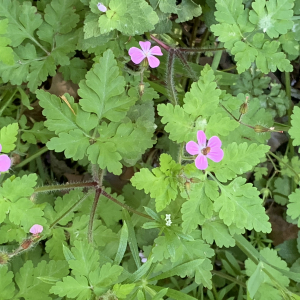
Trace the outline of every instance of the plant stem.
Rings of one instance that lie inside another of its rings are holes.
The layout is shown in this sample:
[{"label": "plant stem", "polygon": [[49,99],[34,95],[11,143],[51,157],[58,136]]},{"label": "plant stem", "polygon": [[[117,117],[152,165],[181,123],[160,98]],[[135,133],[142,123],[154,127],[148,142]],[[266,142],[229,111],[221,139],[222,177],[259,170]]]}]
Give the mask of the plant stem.
[{"label": "plant stem", "polygon": [[103,189],[102,190],[101,194],[103,195],[115,203],[119,205],[127,210],[132,212],[136,214],[151,220],[153,220],[150,216],[135,210],[129,206],[120,202],[116,199],[114,198]]},{"label": "plant stem", "polygon": [[94,200],[90,214],[90,216],[88,228],[88,239],[89,243],[93,243],[93,225],[96,211],[99,200],[102,190],[100,187],[102,184],[105,171],[104,169],[100,169],[98,165],[92,165],[92,171],[94,180],[97,182],[97,186]]},{"label": "plant stem", "polygon": [[14,99],[14,97],[17,91],[17,89],[15,89],[8,100],[6,102],[1,108],[0,111],[0,116],[1,116],[3,112],[11,103]]},{"label": "plant stem", "polygon": [[299,182],[300,178],[299,180],[299,176],[298,174],[290,165],[286,163],[279,157],[272,152],[270,151],[267,153],[272,156],[283,164],[287,167],[295,174],[297,178],[297,182]]},{"label": "plant stem", "polygon": [[175,88],[175,85],[173,80],[174,76],[173,67],[174,63],[175,55],[174,49],[170,49],[168,57],[166,75],[167,91],[168,89],[169,99],[170,101],[174,106],[177,105],[177,96]]},{"label": "plant stem", "polygon": [[86,187],[87,188],[91,187],[95,187],[99,184],[96,182],[81,182],[79,183],[69,183],[61,185],[57,185],[45,186],[35,188],[34,193],[52,192],[54,191],[63,190],[67,190],[77,188],[82,188]]},{"label": "plant stem", "polygon": [[84,194],[84,196],[77,202],[71,207],[63,214],[58,218],[50,225],[49,229],[51,229],[60,221],[71,212],[78,206],[91,195],[93,191],[89,191],[88,193]]},{"label": "plant stem", "polygon": [[101,194],[102,189],[97,187],[95,195],[94,200],[91,211],[90,216],[88,228],[88,241],[89,243],[93,243],[93,225],[96,211],[99,199],[99,198]]},{"label": "plant stem", "polygon": [[24,160],[20,163],[14,166],[16,168],[20,168],[29,163],[30,162],[43,154],[48,151],[48,149],[46,146],[40,149],[34,154]]},{"label": "plant stem", "polygon": [[[222,54],[222,51],[218,52],[217,51],[214,55],[213,61],[211,67],[214,72],[217,71],[221,58]],[[220,43],[220,48],[222,48],[223,47],[223,43]]]},{"label": "plant stem", "polygon": [[246,288],[246,284],[244,282],[240,281],[233,277],[222,272],[214,270],[212,270],[212,273],[218,276],[228,280],[232,282],[236,283],[244,288]]}]

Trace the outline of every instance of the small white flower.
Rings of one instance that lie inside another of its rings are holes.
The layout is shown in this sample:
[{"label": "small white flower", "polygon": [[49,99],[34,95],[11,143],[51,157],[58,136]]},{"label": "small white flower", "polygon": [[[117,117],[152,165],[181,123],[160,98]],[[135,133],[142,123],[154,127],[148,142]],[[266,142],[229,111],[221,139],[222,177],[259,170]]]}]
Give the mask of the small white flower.
[{"label": "small white flower", "polygon": [[169,226],[167,227],[171,226],[172,223],[171,218],[171,214],[166,214],[166,219],[165,217],[166,225],[167,226]]}]

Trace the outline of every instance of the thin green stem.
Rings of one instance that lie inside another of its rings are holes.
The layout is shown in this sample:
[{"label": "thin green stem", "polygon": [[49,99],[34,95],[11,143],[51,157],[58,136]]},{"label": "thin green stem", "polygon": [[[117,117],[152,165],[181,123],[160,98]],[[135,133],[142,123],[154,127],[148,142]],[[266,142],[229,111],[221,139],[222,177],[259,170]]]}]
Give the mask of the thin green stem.
[{"label": "thin green stem", "polygon": [[199,26],[200,22],[200,17],[196,17],[194,20],[194,22],[191,36],[190,41],[190,46],[193,47],[194,47],[194,45],[197,33],[197,30]]},{"label": "thin green stem", "polygon": [[129,206],[120,202],[116,199],[114,198],[103,189],[102,190],[101,194],[103,195],[115,203],[119,205],[127,210],[132,212],[136,214],[151,220],[153,220],[150,216],[135,210]]},{"label": "thin green stem", "polygon": [[[222,54],[222,51],[218,52],[217,51],[214,55],[213,61],[211,67],[214,72],[217,71],[221,58]],[[223,47],[223,43],[220,43],[220,48],[222,48]]]},{"label": "thin green stem", "polygon": [[8,100],[6,102],[1,108],[0,111],[0,115],[1,117],[3,112],[8,106],[9,105],[10,105],[14,99],[14,97],[17,91],[17,89],[15,89]]},{"label": "thin green stem", "polygon": [[64,190],[68,190],[76,188],[86,188],[95,187],[99,184],[96,182],[82,182],[78,183],[69,183],[61,185],[56,185],[44,186],[35,188],[34,193],[43,193],[57,191]]},{"label": "thin green stem", "polygon": [[284,162],[281,158],[274,154],[273,152],[269,151],[268,154],[272,156],[287,167],[288,168],[296,175],[297,181],[298,183],[299,181],[299,176],[297,172],[288,164]]},{"label": "thin green stem", "polygon": [[268,153],[266,154],[268,158],[273,166],[273,168],[274,168],[276,172],[280,172],[274,163],[272,159]]},{"label": "thin green stem", "polygon": [[51,229],[66,216],[73,211],[89,197],[93,192],[94,191],[89,191],[88,193],[84,194],[84,196],[77,202],[72,206],[64,213],[58,218],[50,225],[49,229]]},{"label": "thin green stem", "polygon": [[40,156],[44,153],[48,151],[48,149],[46,146],[40,149],[34,154],[24,160],[20,163],[14,166],[16,168],[20,168],[24,166],[33,160]]},{"label": "thin green stem", "polygon": [[219,296],[214,284],[212,284],[212,291],[216,300],[219,300]]},{"label": "thin green stem", "polygon": [[98,165],[93,165],[92,168],[93,177],[94,179],[97,183],[97,187],[95,195],[93,204],[91,209],[89,222],[88,229],[88,239],[89,243],[93,243],[93,225],[97,208],[97,207],[102,190],[103,189],[99,187],[102,186],[103,179],[104,177],[105,171],[104,169],[100,169]]},{"label": "thin green stem", "polygon": [[183,151],[184,147],[184,143],[181,143],[179,148],[178,157],[178,163],[181,164],[182,162]]},{"label": "thin green stem", "polygon": [[169,99],[170,101],[174,106],[177,105],[177,95],[174,82],[173,80],[174,76],[174,64],[175,54],[174,49],[170,49],[168,57],[166,75],[167,91],[168,89]]},{"label": "thin green stem", "polygon": [[99,199],[99,198],[101,194],[102,189],[97,187],[95,195],[94,200],[91,211],[90,216],[88,228],[88,241],[89,243],[93,243],[93,225],[96,211]]},{"label": "thin green stem", "polygon": [[231,276],[219,271],[213,270],[212,269],[212,273],[218,276],[228,280],[237,284],[243,287],[244,288],[246,288],[246,284],[243,282]]}]

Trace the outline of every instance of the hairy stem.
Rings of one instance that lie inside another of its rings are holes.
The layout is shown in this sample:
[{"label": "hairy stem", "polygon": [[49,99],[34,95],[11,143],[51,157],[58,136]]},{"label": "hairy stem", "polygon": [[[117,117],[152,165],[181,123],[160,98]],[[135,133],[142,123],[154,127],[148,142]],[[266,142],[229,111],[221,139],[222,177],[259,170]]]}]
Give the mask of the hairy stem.
[{"label": "hairy stem", "polygon": [[34,189],[34,193],[52,192],[54,191],[63,190],[67,190],[77,188],[82,188],[86,187],[87,188],[91,187],[95,187],[99,184],[96,182],[82,182],[80,183],[69,183],[61,185],[55,185],[38,187]]},{"label": "hairy stem", "polygon": [[188,62],[182,53],[180,49],[176,49],[175,52],[176,55],[180,60],[183,65],[190,74],[192,78],[194,81],[198,81],[198,78],[194,71],[190,66]]},{"label": "hairy stem", "polygon": [[150,216],[135,210],[129,206],[125,204],[121,203],[121,202],[114,198],[103,189],[101,193],[103,195],[115,203],[119,205],[127,210],[132,212],[136,214],[151,220],[153,220]]},{"label": "hairy stem", "polygon": [[[222,54],[222,51],[218,52],[216,52],[213,59],[212,65],[211,67],[214,72],[217,71],[221,58]],[[223,43],[220,43],[221,48],[223,45]]]},{"label": "hairy stem", "polygon": [[220,271],[212,270],[212,273],[218,276],[228,280],[237,284],[243,287],[244,288],[246,288],[246,284],[244,282],[240,281],[235,278]]},{"label": "hairy stem", "polygon": [[174,49],[170,49],[168,56],[167,66],[166,77],[167,91],[168,89],[169,99],[170,101],[174,106],[177,105],[178,101],[177,100],[177,94],[175,88],[174,82],[173,80],[174,76],[173,67],[174,63],[175,55]]},{"label": "hairy stem", "polygon": [[84,196],[77,202],[72,206],[64,213],[58,218],[54,221],[52,223],[49,228],[50,229],[51,229],[66,216],[71,212],[73,211],[93,193],[93,191],[89,191],[88,193],[84,194]]},{"label": "hairy stem", "polygon": [[14,97],[17,91],[17,89],[15,89],[11,95],[10,97],[1,108],[0,111],[0,116],[1,116],[3,112],[8,106],[9,105],[11,104],[14,99]]},{"label": "hairy stem", "polygon": [[93,243],[93,225],[96,211],[99,199],[99,198],[101,194],[102,189],[97,187],[95,195],[94,200],[91,211],[90,216],[88,228],[88,241],[89,243]]},{"label": "hairy stem", "polygon": [[48,149],[46,146],[40,149],[34,154],[24,160],[20,163],[14,166],[16,168],[20,168],[27,164],[38,157],[39,157],[43,154],[48,151]]}]

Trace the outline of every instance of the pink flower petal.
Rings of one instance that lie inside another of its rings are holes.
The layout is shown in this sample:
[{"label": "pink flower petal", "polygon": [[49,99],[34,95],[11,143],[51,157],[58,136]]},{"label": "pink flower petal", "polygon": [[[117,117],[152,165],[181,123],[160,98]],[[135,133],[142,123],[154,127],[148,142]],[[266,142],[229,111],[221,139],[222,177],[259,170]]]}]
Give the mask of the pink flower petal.
[{"label": "pink flower petal", "polygon": [[205,147],[206,145],[206,136],[204,132],[204,131],[201,130],[197,132],[197,137],[198,143],[201,147]]},{"label": "pink flower petal", "polygon": [[142,50],[146,53],[148,53],[150,49],[151,45],[152,44],[148,41],[144,42],[140,41],[139,43],[140,45]]},{"label": "pink flower petal", "polygon": [[208,166],[208,162],[206,157],[202,154],[199,154],[196,159],[195,162],[196,167],[201,170],[205,170]]},{"label": "pink flower petal", "polygon": [[150,55],[155,55],[162,56],[163,54],[159,46],[155,46],[151,48],[149,52]]},{"label": "pink flower petal", "polygon": [[217,147],[213,147],[207,155],[207,157],[215,162],[219,162],[223,159],[224,155],[224,153],[222,149]]},{"label": "pink flower petal", "polygon": [[107,11],[107,7],[102,4],[103,3],[98,3],[97,5],[98,9],[102,12],[106,12]]},{"label": "pink flower petal", "polygon": [[0,172],[5,172],[9,169],[11,165],[11,161],[9,157],[7,156],[9,155],[4,154],[2,155],[0,155]]},{"label": "pink flower petal", "polygon": [[42,232],[43,230],[43,226],[38,224],[33,225],[30,229],[30,233],[34,234],[38,234]]},{"label": "pink flower petal", "polygon": [[155,68],[159,66],[160,62],[159,59],[151,55],[150,55],[146,58],[148,58],[148,61],[151,68]]},{"label": "pink flower petal", "polygon": [[199,146],[196,142],[192,141],[191,141],[187,143],[186,146],[186,150],[189,154],[194,155],[199,154]]},{"label": "pink flower petal", "polygon": [[2,150],[2,145],[0,143],[0,153]]},{"label": "pink flower petal", "polygon": [[210,138],[208,142],[207,146],[211,148],[211,149],[217,147],[215,148],[220,148],[222,144],[221,140],[218,138],[220,137],[214,136]]},{"label": "pink flower petal", "polygon": [[146,56],[142,50],[135,47],[131,47],[128,52],[131,57],[131,60],[136,64],[142,63],[141,62]]}]

